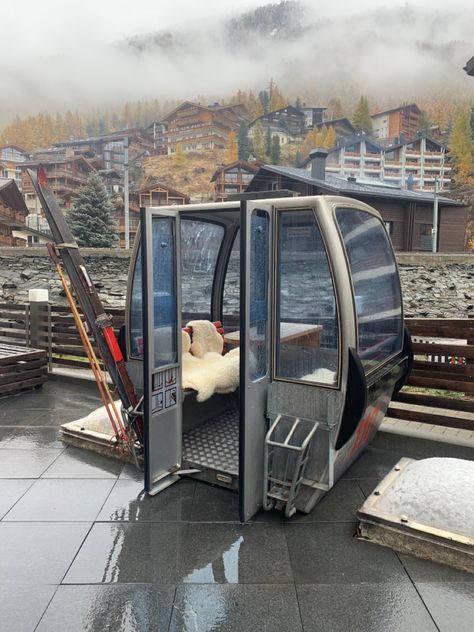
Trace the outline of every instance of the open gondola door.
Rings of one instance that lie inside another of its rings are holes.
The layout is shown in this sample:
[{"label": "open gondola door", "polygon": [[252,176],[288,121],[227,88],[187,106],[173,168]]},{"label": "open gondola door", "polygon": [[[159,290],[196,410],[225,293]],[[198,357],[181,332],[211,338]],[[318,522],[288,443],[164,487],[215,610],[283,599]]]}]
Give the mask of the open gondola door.
[{"label": "open gondola door", "polygon": [[145,434],[144,448],[145,490],[153,495],[180,478],[175,474],[180,468],[182,452],[181,375],[180,367],[181,361],[180,251],[179,228],[179,215],[170,210],[159,210],[155,208],[146,208],[141,210],[142,259],[143,353],[144,368],[143,395]]},{"label": "open gondola door", "polygon": [[239,462],[240,516],[242,522],[248,521],[262,506],[262,495],[264,473],[262,465],[266,433],[268,429],[268,423],[266,418],[268,386],[271,380],[271,352],[272,330],[271,307],[273,281],[272,216],[273,212],[272,205],[259,202],[242,202],[241,206],[240,321],[240,407]]}]

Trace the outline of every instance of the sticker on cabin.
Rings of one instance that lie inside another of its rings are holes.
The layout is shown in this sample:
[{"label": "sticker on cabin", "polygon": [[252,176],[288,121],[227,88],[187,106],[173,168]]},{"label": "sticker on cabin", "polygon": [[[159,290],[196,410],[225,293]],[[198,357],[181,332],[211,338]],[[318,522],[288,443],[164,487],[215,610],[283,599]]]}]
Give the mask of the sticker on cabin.
[{"label": "sticker on cabin", "polygon": [[167,387],[176,384],[176,368],[172,368],[167,370],[166,369],[165,378],[165,387]]},{"label": "sticker on cabin", "polygon": [[162,389],[163,387],[163,372],[158,372],[160,373],[155,373],[153,376],[153,391],[157,391]]},{"label": "sticker on cabin", "polygon": [[158,412],[163,410],[163,392],[158,392],[157,394],[153,395],[152,400],[152,408],[153,412]]},{"label": "sticker on cabin", "polygon": [[177,394],[176,387],[172,388],[165,391],[165,408],[170,408],[176,405],[177,399]]}]

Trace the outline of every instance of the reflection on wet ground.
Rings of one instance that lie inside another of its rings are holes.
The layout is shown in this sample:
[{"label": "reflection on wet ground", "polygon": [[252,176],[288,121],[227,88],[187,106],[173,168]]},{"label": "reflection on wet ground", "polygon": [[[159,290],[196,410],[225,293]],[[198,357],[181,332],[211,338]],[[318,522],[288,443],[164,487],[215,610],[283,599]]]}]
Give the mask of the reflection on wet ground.
[{"label": "reflection on wet ground", "polygon": [[236,631],[249,632],[426,631],[459,632],[471,630],[474,617],[474,576],[396,553],[355,539],[355,510],[399,457],[400,453],[372,447],[357,461],[310,515],[298,515],[288,522],[276,513],[259,513],[250,525],[239,524],[237,496],[228,491],[184,479],[152,499],[143,493],[141,477],[131,466],[63,445],[56,434],[61,423],[85,415],[100,404],[94,386],[80,381],[51,379],[42,390],[0,401],[0,630],[15,632],[71,632]]}]

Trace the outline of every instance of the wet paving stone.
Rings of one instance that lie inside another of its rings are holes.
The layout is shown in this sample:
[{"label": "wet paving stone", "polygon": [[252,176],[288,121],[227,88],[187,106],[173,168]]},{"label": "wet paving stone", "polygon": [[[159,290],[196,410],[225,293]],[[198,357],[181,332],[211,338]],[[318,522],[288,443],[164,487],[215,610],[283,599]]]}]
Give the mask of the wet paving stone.
[{"label": "wet paving stone", "polygon": [[313,510],[308,514],[297,513],[289,521],[290,524],[302,523],[325,522],[353,522],[357,521],[356,512],[363,503],[365,498],[357,482],[352,480],[341,480],[324,496]]},{"label": "wet paving stone", "polygon": [[115,459],[105,457],[101,455],[83,449],[72,447],[68,447],[57,459],[52,466],[43,473],[42,478],[117,478],[123,467],[123,463]]},{"label": "wet paving stone", "polygon": [[187,535],[183,557],[182,580],[187,583],[293,583],[293,576],[283,526],[275,524],[255,523],[251,525],[215,524],[191,524]]},{"label": "wet paving stone", "polygon": [[175,523],[95,523],[63,582],[67,584],[114,583],[154,583],[169,584],[176,583],[180,577],[180,570],[186,538],[187,525]]},{"label": "wet paving stone", "polygon": [[340,584],[364,582],[370,581],[374,583],[397,582],[406,579],[406,574],[395,553],[387,548],[379,547],[354,537],[355,524],[343,523],[323,524],[287,524],[285,529],[293,572],[296,584]]},{"label": "wet paving stone", "polygon": [[471,582],[466,582],[422,583],[416,584],[422,598],[430,612],[436,624],[441,632],[472,632],[474,625],[474,584]]},{"label": "wet paving stone", "polygon": [[87,479],[83,480],[71,479],[39,479],[34,483],[3,519],[5,521],[85,521],[92,522],[97,516],[115,482],[107,479]]},{"label": "wet paving stone", "polygon": [[143,584],[118,584],[114,585],[98,585],[60,586],[35,632],[119,632],[123,631],[138,632],[160,632],[168,630],[176,587],[170,586]]},{"label": "wet paving stone", "polygon": [[398,554],[399,557],[406,571],[415,583],[422,582],[473,582],[472,587],[474,601],[474,574],[453,568],[446,565],[436,563],[431,561],[418,558],[410,555]]},{"label": "wet paving stone", "polygon": [[197,522],[240,522],[239,517],[239,496],[231,491],[226,489],[197,482],[192,511],[191,520]]},{"label": "wet paving stone", "polygon": [[12,584],[8,585],[0,585],[0,630],[7,632],[33,632],[36,626],[52,597],[57,587],[53,585],[25,585]]},{"label": "wet paving stone", "polygon": [[58,584],[66,572],[88,531],[90,527],[90,523],[61,523],[33,522],[21,523],[0,521],[0,592],[4,583]]},{"label": "wet paving stone", "polygon": [[34,421],[44,416],[46,411],[42,409],[25,409],[19,401],[14,407],[9,406],[7,407],[0,407],[0,427],[22,427],[29,426]]},{"label": "wet paving stone", "polygon": [[400,453],[391,452],[374,448],[368,448],[351,466],[342,476],[342,479],[364,479],[371,478],[379,481],[383,479],[390,470],[398,461],[404,455]]},{"label": "wet paving stone", "polygon": [[34,483],[36,479],[0,479],[0,521],[3,517]]},{"label": "wet paving stone", "polygon": [[31,450],[27,449],[3,449],[0,455],[0,478],[36,478],[42,475],[47,469],[58,457],[62,453],[56,449]]},{"label": "wet paving stone", "polygon": [[139,521],[164,522],[186,521],[190,520],[196,484],[194,481],[184,479],[172,485],[156,496],[151,497],[143,491],[143,480],[139,481],[128,479],[119,479],[116,483],[97,519],[99,521]]},{"label": "wet paving stone", "polygon": [[178,586],[169,632],[217,631],[222,632],[302,632],[297,600],[294,587],[275,584],[263,585],[194,585]]},{"label": "wet paving stone", "polygon": [[66,446],[60,439],[60,436],[56,428],[42,427],[26,427],[28,428],[17,429],[6,446],[3,446],[7,449],[26,449],[33,450],[46,448],[64,450]]},{"label": "wet paving stone", "polygon": [[298,600],[305,632],[346,632],[350,631],[365,632],[399,632],[403,631],[436,632],[437,628],[409,579],[404,581],[385,584],[362,583],[341,585],[336,588],[332,585],[297,585]]}]

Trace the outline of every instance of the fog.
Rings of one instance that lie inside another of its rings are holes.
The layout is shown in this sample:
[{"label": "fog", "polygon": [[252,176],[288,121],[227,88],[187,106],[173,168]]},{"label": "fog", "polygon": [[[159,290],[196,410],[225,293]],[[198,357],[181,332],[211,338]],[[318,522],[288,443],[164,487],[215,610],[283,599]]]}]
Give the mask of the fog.
[{"label": "fog", "polygon": [[60,111],[122,105],[125,101],[150,98],[167,99],[191,99],[201,94],[209,100],[228,96],[237,90],[261,90],[271,77],[292,97],[299,95],[315,104],[324,104],[331,95],[349,99],[364,93],[381,106],[424,96],[450,95],[454,98],[474,98],[474,81],[461,70],[467,59],[474,55],[473,8],[469,2],[447,3],[420,0],[413,4],[391,3],[388,9],[373,1],[321,3],[301,3],[290,10],[284,24],[248,24],[242,20],[237,31],[230,24],[231,18],[266,4],[257,0],[225,1],[209,0],[205,3],[176,0],[172,3],[138,0],[134,3],[84,0],[80,3],[25,0],[14,8],[2,9],[2,40],[0,46],[0,126],[17,114],[23,115],[41,110]]}]

